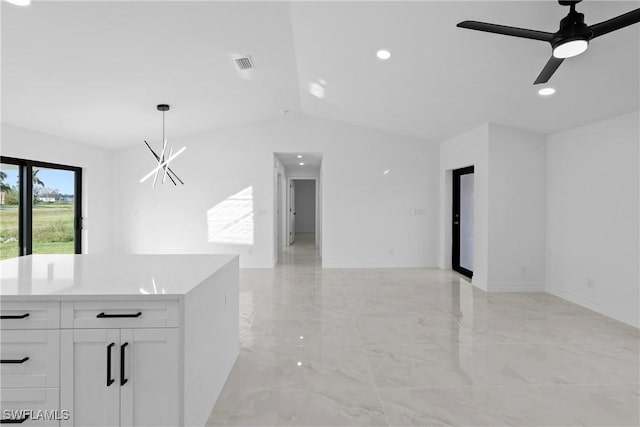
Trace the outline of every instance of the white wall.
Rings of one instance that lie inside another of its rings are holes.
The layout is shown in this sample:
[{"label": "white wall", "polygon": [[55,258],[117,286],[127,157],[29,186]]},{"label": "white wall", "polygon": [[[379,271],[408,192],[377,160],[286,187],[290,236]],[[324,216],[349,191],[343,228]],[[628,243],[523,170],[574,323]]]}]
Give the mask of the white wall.
[{"label": "white wall", "polygon": [[489,216],[488,269],[489,291],[540,291],[544,290],[545,262],[545,137],[516,129],[489,124]]},{"label": "white wall", "polygon": [[439,237],[440,247],[439,267],[445,269],[451,269],[452,224],[452,170],[474,165],[474,172],[474,271],[472,283],[482,289],[486,290],[488,281],[488,238],[489,226],[488,188],[489,176],[488,163],[489,125],[485,124],[441,143],[440,150],[440,231]]},{"label": "white wall", "polygon": [[551,135],[547,138],[546,274],[546,291],[637,327],[640,326],[639,221],[639,160],[640,122],[637,112]]},{"label": "white wall", "polygon": [[82,195],[84,226],[82,237],[83,253],[109,253],[112,249],[113,223],[112,219],[113,205],[113,189],[112,185],[113,177],[113,152],[85,144],[72,142],[44,134],[8,125],[2,124],[0,153],[4,156],[75,166],[83,168],[82,177],[83,188]]},{"label": "white wall", "polygon": [[[274,167],[273,171],[274,175],[273,181],[274,189],[273,198],[274,196],[274,226],[273,230],[274,236],[273,243],[274,247],[273,254],[273,265],[277,263],[280,251],[288,245],[287,230],[287,181],[286,170],[282,162],[274,154]],[[280,186],[280,200],[278,200],[278,181]],[[279,216],[276,214],[279,210]]]},{"label": "white wall", "polygon": [[296,233],[315,233],[316,223],[316,181],[314,180],[295,179],[293,181],[295,188],[295,211],[296,215],[295,230]]},{"label": "white wall", "polygon": [[544,286],[544,262],[545,142],[544,137],[527,132],[492,124],[485,124],[441,143],[440,156],[440,252],[439,267],[451,269],[451,250],[452,170],[474,165],[474,272],[472,283],[485,291],[523,291],[542,290]]},{"label": "white wall", "polygon": [[[239,253],[242,267],[271,267],[274,259],[273,176],[273,152],[323,152],[323,267],[424,267],[437,265],[437,231],[438,144],[330,121],[300,116],[286,116],[281,119],[206,133],[194,137],[170,141],[176,147],[187,145],[187,151],[172,164],[172,168],[186,182],[185,186],[164,185],[154,189],[137,181],[155,164],[143,145],[116,152],[115,163],[118,173],[117,187],[123,189],[116,216],[118,248],[124,252],[211,253]],[[251,244],[222,244],[208,241],[207,211],[229,197],[250,187],[253,195],[253,231]],[[412,216],[411,212],[425,212]]]},{"label": "white wall", "polygon": [[308,168],[310,169],[292,167],[288,166],[290,167],[286,167],[286,171],[287,177],[292,178],[318,178],[320,173],[320,168]]}]

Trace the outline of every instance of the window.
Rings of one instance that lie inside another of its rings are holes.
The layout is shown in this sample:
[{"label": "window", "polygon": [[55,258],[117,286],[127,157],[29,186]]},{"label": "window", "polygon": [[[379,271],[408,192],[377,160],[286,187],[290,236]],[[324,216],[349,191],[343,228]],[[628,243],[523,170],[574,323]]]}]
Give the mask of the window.
[{"label": "window", "polygon": [[0,157],[0,259],[33,254],[81,254],[81,184],[82,168],[7,157]]}]

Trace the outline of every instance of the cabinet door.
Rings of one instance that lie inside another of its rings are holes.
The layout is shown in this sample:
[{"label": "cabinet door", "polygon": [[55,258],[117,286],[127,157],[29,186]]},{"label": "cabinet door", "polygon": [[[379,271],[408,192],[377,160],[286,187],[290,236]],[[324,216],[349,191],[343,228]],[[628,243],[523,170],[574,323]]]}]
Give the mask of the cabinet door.
[{"label": "cabinet door", "polygon": [[180,347],[179,332],[178,328],[157,328],[153,329],[121,329],[120,351],[124,368],[122,373],[118,373],[118,385],[122,384],[120,388],[121,396],[120,406],[121,410],[121,426],[131,427],[154,426],[177,426],[182,425],[181,409],[182,405],[180,362],[179,345]]},{"label": "cabinet door", "polygon": [[61,338],[61,408],[70,411],[70,419],[61,425],[82,427],[95,426],[107,427],[119,425],[119,408],[120,384],[118,380],[120,363],[119,351],[120,347],[119,329],[85,329],[81,330],[62,330]]}]

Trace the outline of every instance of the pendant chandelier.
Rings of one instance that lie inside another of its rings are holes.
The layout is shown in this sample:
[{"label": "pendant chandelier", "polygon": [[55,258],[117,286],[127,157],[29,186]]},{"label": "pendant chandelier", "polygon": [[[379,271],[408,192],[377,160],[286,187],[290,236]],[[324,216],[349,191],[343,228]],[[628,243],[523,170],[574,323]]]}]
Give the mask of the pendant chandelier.
[{"label": "pendant chandelier", "polygon": [[141,179],[140,182],[141,184],[152,176],[154,176],[152,187],[153,185],[154,189],[161,171],[162,171],[162,177],[161,182],[164,183],[167,177],[177,186],[178,182],[184,185],[184,183],[169,166],[169,163],[185,151],[187,147],[183,147],[174,154],[171,147],[167,153],[168,140],[165,137],[165,112],[170,110],[170,106],[167,104],[160,104],[156,106],[158,110],[162,112],[162,139],[163,143],[160,155],[157,154],[146,140],[144,141],[147,147],[158,163],[157,166]]}]

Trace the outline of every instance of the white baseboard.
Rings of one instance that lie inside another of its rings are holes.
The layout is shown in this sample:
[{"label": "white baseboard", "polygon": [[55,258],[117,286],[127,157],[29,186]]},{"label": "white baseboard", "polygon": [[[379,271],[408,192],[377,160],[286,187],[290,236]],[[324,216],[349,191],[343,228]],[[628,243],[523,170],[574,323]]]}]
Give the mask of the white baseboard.
[{"label": "white baseboard", "polygon": [[544,292],[545,288],[543,283],[533,282],[495,282],[489,281],[488,286],[487,292],[491,293],[492,292]]},{"label": "white baseboard", "polygon": [[589,309],[626,324],[640,329],[640,318],[639,313],[630,313],[613,306],[596,301],[590,299],[571,291],[547,285],[546,292],[553,295]]},{"label": "white baseboard", "polygon": [[436,264],[429,265],[423,260],[363,260],[340,260],[323,258],[322,263],[322,268],[334,268],[338,269],[343,268],[418,268],[437,268]]}]

